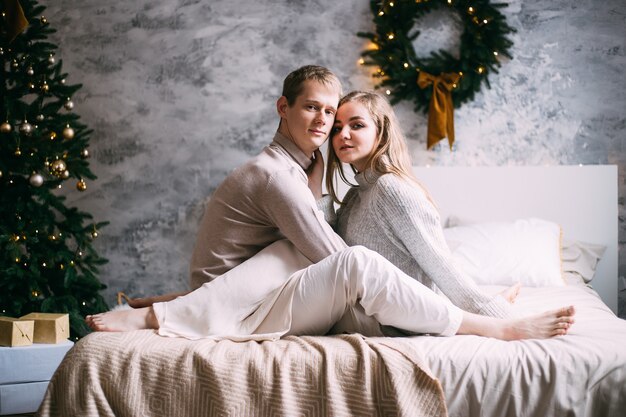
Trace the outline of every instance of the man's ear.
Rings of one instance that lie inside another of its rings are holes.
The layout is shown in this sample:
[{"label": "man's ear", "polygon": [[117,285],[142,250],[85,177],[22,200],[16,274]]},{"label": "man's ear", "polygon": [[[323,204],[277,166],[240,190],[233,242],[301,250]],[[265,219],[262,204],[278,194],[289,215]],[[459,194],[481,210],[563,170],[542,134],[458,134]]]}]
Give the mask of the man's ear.
[{"label": "man's ear", "polygon": [[281,118],[286,118],[286,112],[287,108],[289,105],[286,97],[285,96],[281,96],[277,101],[276,105],[277,107],[277,112]]}]

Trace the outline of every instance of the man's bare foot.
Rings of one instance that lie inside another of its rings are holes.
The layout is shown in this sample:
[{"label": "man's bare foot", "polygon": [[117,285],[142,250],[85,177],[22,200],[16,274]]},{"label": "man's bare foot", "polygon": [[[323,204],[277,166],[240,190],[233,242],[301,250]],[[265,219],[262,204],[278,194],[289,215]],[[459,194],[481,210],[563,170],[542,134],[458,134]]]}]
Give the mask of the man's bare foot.
[{"label": "man's bare foot", "polygon": [[515,303],[516,299],[519,294],[521,287],[521,283],[517,283],[512,286],[499,293],[502,297],[506,299],[511,304]]},{"label": "man's bare foot", "polygon": [[92,330],[97,331],[128,331],[144,329],[157,329],[159,326],[152,307],[146,307],[130,310],[118,310],[86,316],[85,321]]},{"label": "man's bare foot", "polygon": [[513,340],[530,339],[543,339],[566,334],[574,321],[575,308],[572,306],[546,312],[533,316],[517,319],[501,319],[464,312],[462,322],[457,334],[463,334],[485,336],[509,341]]}]

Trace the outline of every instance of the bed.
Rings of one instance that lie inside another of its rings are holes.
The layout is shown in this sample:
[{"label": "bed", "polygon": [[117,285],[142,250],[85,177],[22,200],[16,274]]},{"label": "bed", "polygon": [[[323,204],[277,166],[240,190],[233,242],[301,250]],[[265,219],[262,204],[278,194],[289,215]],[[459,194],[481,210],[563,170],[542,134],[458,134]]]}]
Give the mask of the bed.
[{"label": "bed", "polygon": [[[572,304],[577,308],[576,321],[567,336],[550,339],[507,342],[474,336],[434,337],[429,335],[389,338],[368,338],[358,335],[287,337],[278,341],[244,342],[202,340],[198,341],[162,337],[149,330],[125,333],[94,333],[80,340],[65,358],[52,379],[38,414],[42,416],[67,415],[138,416],[149,415],[272,416],[365,416],[380,415],[409,416],[623,416],[626,403],[626,322],[614,316],[617,305],[617,169],[613,166],[566,167],[434,168],[415,168],[416,176],[430,189],[444,219],[460,216],[475,225],[485,221],[509,222],[531,216],[560,224],[564,237],[603,246],[602,258],[594,266],[592,281],[568,272],[564,286],[523,287],[513,308],[521,316]],[[484,290],[494,294],[506,286],[484,284]]]}]

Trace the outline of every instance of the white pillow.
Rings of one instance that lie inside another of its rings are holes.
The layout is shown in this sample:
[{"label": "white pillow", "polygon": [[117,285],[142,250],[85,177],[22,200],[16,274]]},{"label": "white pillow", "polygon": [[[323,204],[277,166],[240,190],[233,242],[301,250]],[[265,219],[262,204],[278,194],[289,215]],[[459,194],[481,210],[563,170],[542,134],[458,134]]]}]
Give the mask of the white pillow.
[{"label": "white pillow", "polygon": [[453,255],[453,259],[457,266],[481,285],[511,285],[518,282],[525,286],[539,287],[544,286],[564,286],[565,282],[562,276],[561,265],[561,229],[558,224],[537,218],[530,218],[507,222],[489,222],[446,228],[444,234]]}]

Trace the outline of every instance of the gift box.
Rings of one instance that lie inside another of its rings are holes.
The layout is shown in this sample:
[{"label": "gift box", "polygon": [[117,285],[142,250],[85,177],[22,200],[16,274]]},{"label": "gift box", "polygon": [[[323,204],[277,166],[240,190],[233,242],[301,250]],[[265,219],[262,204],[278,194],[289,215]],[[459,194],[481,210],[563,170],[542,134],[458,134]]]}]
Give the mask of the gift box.
[{"label": "gift box", "polygon": [[5,346],[12,347],[33,345],[34,327],[34,320],[24,320],[8,317],[0,316],[0,346]]},{"label": "gift box", "polygon": [[54,344],[59,343],[69,338],[70,334],[69,321],[69,314],[40,313],[30,313],[20,318],[20,320],[30,320],[34,321],[34,332],[33,343],[43,343]]}]

